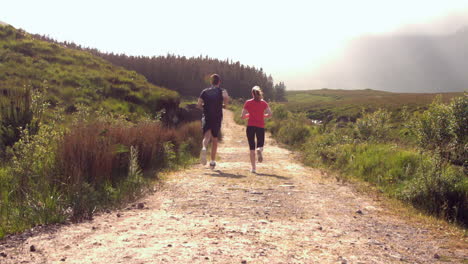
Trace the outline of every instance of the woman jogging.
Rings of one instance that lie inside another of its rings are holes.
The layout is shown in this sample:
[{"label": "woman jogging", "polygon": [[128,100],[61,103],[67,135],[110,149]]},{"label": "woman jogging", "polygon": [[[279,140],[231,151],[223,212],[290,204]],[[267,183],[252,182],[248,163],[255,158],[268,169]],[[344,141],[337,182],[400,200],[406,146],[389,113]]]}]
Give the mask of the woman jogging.
[{"label": "woman jogging", "polygon": [[[263,157],[262,153],[264,144],[265,132],[264,126],[265,126],[264,118],[270,117],[272,113],[267,102],[263,100],[263,94],[259,86],[254,86],[252,89],[252,94],[253,98],[249,100],[245,103],[242,111],[241,118],[246,119],[248,118],[248,123],[246,131],[247,136],[250,150],[251,170],[252,173],[256,173],[256,164],[255,149],[257,152],[258,158],[258,162],[263,162]],[[254,141],[256,137],[257,142]]]}]

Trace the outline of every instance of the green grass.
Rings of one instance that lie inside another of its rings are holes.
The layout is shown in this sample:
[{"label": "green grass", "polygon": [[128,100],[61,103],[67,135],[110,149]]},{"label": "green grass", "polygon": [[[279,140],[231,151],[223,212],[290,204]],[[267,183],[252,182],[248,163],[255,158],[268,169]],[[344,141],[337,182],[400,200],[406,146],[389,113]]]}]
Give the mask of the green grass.
[{"label": "green grass", "polygon": [[[136,73],[114,65],[88,52],[66,48],[59,45],[34,39],[31,35],[10,26],[0,26],[0,90],[20,88],[26,86],[36,90],[45,91],[47,98],[52,107],[57,106],[73,111],[79,103],[94,109],[104,108],[105,111],[127,114],[144,111],[154,113],[179,101],[179,96],[176,92],[150,84],[142,75]],[[110,98],[119,102],[101,104]]]},{"label": "green grass", "polygon": [[[320,167],[337,171],[339,179],[357,179],[370,183],[388,196],[405,201],[424,212],[468,227],[468,179],[466,175],[466,149],[458,147],[466,145],[468,106],[467,97],[461,93],[445,94],[439,99],[432,101],[436,95],[418,95],[420,100],[411,94],[394,94],[376,91],[341,91],[325,90],[304,92],[310,94],[301,98],[301,92],[294,92],[293,98],[299,98],[312,108],[327,105],[329,114],[334,115],[335,120],[329,120],[321,125],[314,125],[308,120],[312,112],[292,112],[288,111],[295,102],[273,105],[273,120],[267,122],[266,127],[278,141],[301,150],[304,163],[314,167]],[[336,120],[342,111],[348,115],[356,110],[355,122],[341,122]],[[370,106],[376,105],[377,97],[388,97],[386,101],[391,105],[374,111]],[[451,100],[450,104],[443,104],[454,95],[461,95]],[[334,98],[335,101],[327,100],[323,97]],[[315,105],[306,100],[315,100]],[[356,104],[346,104],[347,100]],[[450,149],[450,155],[445,151]],[[358,106],[366,109],[359,110]]]}]

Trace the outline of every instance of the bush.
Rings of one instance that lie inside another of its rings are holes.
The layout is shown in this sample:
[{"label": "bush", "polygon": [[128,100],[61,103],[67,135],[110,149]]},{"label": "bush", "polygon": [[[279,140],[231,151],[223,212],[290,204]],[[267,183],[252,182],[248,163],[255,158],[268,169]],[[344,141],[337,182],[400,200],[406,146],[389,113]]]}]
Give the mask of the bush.
[{"label": "bush", "polygon": [[273,120],[273,126],[271,126],[271,133],[281,142],[289,145],[296,146],[302,145],[307,139],[311,134],[310,130],[309,121],[305,115],[306,114],[299,114],[293,115],[287,120]]},{"label": "bush", "polygon": [[468,227],[468,179],[461,169],[453,166],[447,165],[442,163],[439,157],[423,159],[413,179],[409,181],[404,190],[401,194],[401,198],[409,202],[415,206],[431,214],[439,216],[449,220],[461,223]]},{"label": "bush", "polygon": [[290,113],[287,109],[285,105],[281,104],[272,104],[272,118],[275,120],[283,120],[287,119],[290,115]]},{"label": "bush", "polygon": [[33,122],[33,116],[31,91],[28,87],[24,89],[1,89],[0,91],[3,95],[0,98],[0,154],[0,158],[4,158],[4,154],[6,150],[6,147],[10,147],[19,140],[21,131],[24,128],[28,127],[31,132],[35,133],[37,129],[37,123]]},{"label": "bush", "polygon": [[465,172],[468,171],[468,94],[465,94],[464,96],[453,99],[450,105],[452,112],[454,125],[453,126],[453,132],[455,136],[455,142],[456,140],[454,151],[452,158],[453,162],[458,165],[463,165],[465,168]]},{"label": "bush", "polygon": [[390,113],[384,109],[380,109],[372,113],[364,113],[362,118],[358,119],[355,124],[355,130],[357,138],[364,140],[381,140],[385,138],[388,134],[389,130],[389,125]]}]

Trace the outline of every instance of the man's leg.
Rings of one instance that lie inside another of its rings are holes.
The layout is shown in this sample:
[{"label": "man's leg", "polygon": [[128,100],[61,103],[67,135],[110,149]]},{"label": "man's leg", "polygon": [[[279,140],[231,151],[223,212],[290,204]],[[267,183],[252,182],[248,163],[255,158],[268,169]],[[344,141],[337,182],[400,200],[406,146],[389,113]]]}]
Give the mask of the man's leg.
[{"label": "man's leg", "polygon": [[218,139],[217,137],[212,137],[212,141],[211,154],[211,161],[215,161],[217,151]]},{"label": "man's leg", "polygon": [[216,166],[216,162],[215,162],[217,151],[218,141],[218,137],[220,132],[221,126],[221,120],[218,120],[220,121],[214,124],[213,125],[211,132],[212,138],[211,158],[210,166],[212,170]]},{"label": "man's leg", "polygon": [[206,154],[207,148],[211,138],[211,130],[207,130],[204,134],[204,137],[202,143],[202,149],[200,155],[201,163],[202,165],[206,165],[207,160],[206,159]]},{"label": "man's leg", "polygon": [[205,132],[204,137],[202,143],[202,149],[207,149],[211,139],[212,138],[211,129],[210,129]]}]

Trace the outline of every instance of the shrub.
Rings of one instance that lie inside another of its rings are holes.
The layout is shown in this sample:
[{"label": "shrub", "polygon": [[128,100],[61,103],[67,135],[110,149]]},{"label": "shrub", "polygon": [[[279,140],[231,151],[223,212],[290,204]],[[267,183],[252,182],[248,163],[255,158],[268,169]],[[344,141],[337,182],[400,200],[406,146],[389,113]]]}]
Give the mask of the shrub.
[{"label": "shrub", "polygon": [[4,93],[0,99],[0,153],[0,157],[5,153],[6,147],[13,146],[14,143],[19,140],[22,129],[28,127],[33,134],[37,131],[37,122],[33,122],[33,116],[31,91],[28,87],[23,89],[1,89],[0,92]]},{"label": "shrub", "polygon": [[459,97],[453,99],[450,105],[452,112],[454,125],[453,126],[453,132],[455,136],[455,142],[456,140],[454,151],[452,158],[455,164],[464,166],[466,171],[468,168],[468,93],[463,96]]},{"label": "shrub", "polygon": [[423,159],[420,166],[417,171],[415,176],[407,185],[401,194],[401,198],[409,202],[415,206],[431,214],[445,218],[449,220],[456,221],[468,226],[468,179],[461,169],[441,162],[440,157],[435,157]]},{"label": "shrub", "polygon": [[298,146],[304,143],[310,135],[309,121],[305,115],[306,114],[296,114],[291,117],[287,120],[273,120],[274,124],[271,131],[274,136],[281,142],[289,145]]},{"label": "shrub", "polygon": [[385,138],[388,134],[389,130],[389,125],[390,113],[384,109],[380,109],[372,113],[364,113],[362,118],[357,119],[355,126],[355,130],[357,138],[364,140],[381,140]]},{"label": "shrub", "polygon": [[287,109],[285,105],[281,104],[272,104],[272,114],[273,112],[272,118],[275,120],[283,120],[287,119],[290,115],[290,113]]},{"label": "shrub", "polygon": [[418,144],[421,148],[435,152],[445,159],[449,160],[452,151],[455,145],[455,138],[453,116],[451,109],[448,105],[444,105],[437,101],[435,101],[430,105],[429,109],[422,114],[416,125],[416,133],[418,141]]}]

